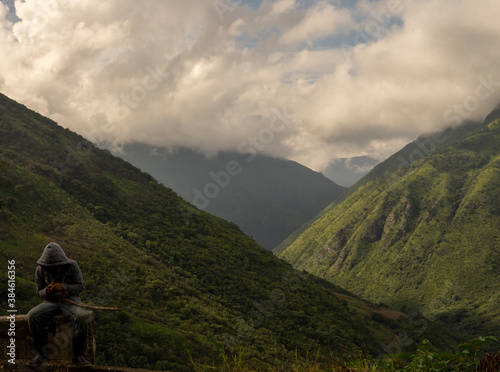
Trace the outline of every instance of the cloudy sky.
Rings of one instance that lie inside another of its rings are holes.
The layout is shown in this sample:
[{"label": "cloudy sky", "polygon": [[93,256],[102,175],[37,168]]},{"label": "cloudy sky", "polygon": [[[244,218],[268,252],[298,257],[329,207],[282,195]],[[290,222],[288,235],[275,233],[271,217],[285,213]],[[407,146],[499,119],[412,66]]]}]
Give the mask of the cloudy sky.
[{"label": "cloudy sky", "polygon": [[[117,146],[134,140],[171,148],[183,146],[211,154],[221,150],[258,151],[295,160],[316,170],[321,170],[333,159],[367,155],[384,159],[420,134],[459,123],[463,119],[482,120],[500,101],[500,2],[496,0],[384,0],[377,1],[295,0],[230,1],[226,0],[84,0],[15,0],[18,21],[14,22],[6,7],[0,5],[0,91],[16,100],[96,142]],[[12,8],[12,0],[1,0]]]}]

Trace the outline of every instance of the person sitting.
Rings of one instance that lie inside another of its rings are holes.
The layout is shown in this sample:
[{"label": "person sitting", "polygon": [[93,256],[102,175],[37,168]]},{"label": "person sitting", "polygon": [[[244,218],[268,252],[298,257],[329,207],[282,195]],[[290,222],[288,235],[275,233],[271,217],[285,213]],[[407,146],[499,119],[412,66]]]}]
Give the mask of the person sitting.
[{"label": "person sitting", "polygon": [[61,300],[61,298],[70,300],[74,302],[81,303],[79,295],[85,289],[82,273],[77,263],[73,260],[69,259],[58,244],[51,242],[45,248],[41,256],[37,262],[38,266],[35,275],[35,280],[37,287],[37,294],[45,300],[29,311],[28,316],[29,328],[33,338],[36,352],[36,356],[30,361],[30,365],[41,365],[47,362],[47,352],[48,336],[45,328],[49,320],[60,313],[74,326],[73,338],[74,364],[81,366],[91,366],[90,362],[85,359],[84,355],[89,319],[89,312],[83,308]]}]

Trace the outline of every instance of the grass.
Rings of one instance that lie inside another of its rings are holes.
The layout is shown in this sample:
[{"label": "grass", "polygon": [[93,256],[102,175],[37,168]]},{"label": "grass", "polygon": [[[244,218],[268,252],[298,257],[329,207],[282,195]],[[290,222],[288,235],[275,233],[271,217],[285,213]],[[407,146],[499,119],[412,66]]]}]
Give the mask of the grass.
[{"label": "grass", "polygon": [[222,372],[340,372],[374,372],[378,371],[395,372],[425,372],[444,371],[453,372],[480,371],[484,369],[478,369],[478,365],[483,366],[487,361],[491,371],[498,370],[494,363],[498,363],[498,357],[494,359],[482,349],[498,339],[494,337],[480,337],[459,345],[452,351],[442,351],[433,346],[428,340],[424,340],[421,346],[413,353],[402,353],[384,357],[378,360],[364,355],[346,362],[341,362],[337,360],[332,360],[329,366],[322,365],[319,361],[319,352],[301,359],[296,353],[295,365],[278,368],[269,366],[256,369],[245,361],[244,350],[240,349],[237,354],[230,356],[222,349],[211,365],[196,363],[190,355],[190,360],[195,372],[207,372],[211,371]]}]

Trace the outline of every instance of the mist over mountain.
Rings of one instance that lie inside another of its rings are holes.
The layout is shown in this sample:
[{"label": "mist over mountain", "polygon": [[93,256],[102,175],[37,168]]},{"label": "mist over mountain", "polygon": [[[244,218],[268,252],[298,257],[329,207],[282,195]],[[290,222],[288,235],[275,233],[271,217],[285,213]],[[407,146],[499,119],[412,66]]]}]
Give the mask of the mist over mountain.
[{"label": "mist over mountain", "polygon": [[338,184],[345,187],[350,187],[358,181],[364,176],[376,165],[382,161],[368,156],[359,156],[357,157],[337,159],[330,163],[326,168],[321,171],[326,177]]},{"label": "mist over mountain", "polygon": [[137,143],[125,146],[116,154],[154,177],[164,185],[171,188],[188,202],[206,211],[235,223],[246,233],[267,249],[273,249],[289,235],[307,221],[312,218],[343,192],[345,188],[338,185],[321,174],[313,171],[295,162],[256,154],[220,153],[211,158],[187,149],[179,149],[173,152],[160,148]]},{"label": "mist over mountain", "polygon": [[181,2],[159,1],[110,0],[69,1],[28,0],[15,2],[18,23],[5,19],[9,12],[0,5],[0,90],[91,141],[121,144],[135,141],[165,148],[186,147],[205,154],[237,152],[241,144],[257,138],[262,153],[293,160],[317,171],[324,169],[332,160],[367,155],[377,158],[385,158],[422,133],[442,129],[462,120],[479,120],[492,110],[500,99],[500,79],[499,52],[490,46],[500,44],[500,25],[497,21],[500,5],[497,0],[431,0],[325,1],[263,0],[213,1],[185,0]]},{"label": "mist over mountain", "polygon": [[481,123],[466,123],[462,126],[421,137],[378,165],[368,174],[322,212],[319,218],[303,226],[274,251],[296,267],[327,279],[375,302],[382,302],[407,312],[422,312],[427,316],[443,320],[458,338],[464,339],[481,335],[498,335],[500,331],[500,273],[500,111],[495,110]]},{"label": "mist over mountain", "polygon": [[[33,275],[40,252],[50,240],[58,243],[82,268],[86,289],[81,299],[90,305],[122,307],[121,313],[96,312],[97,364],[174,372],[238,371],[311,372],[397,370],[479,370],[480,347],[500,334],[500,50],[500,0],[217,0],[147,1],[125,0],[0,0],[0,260],[16,262],[16,305],[21,315],[38,303]],[[0,279],[0,308],[6,309],[9,288]],[[500,351],[500,338],[495,342],[489,351]],[[5,277],[6,266],[0,264],[0,277]]]}]

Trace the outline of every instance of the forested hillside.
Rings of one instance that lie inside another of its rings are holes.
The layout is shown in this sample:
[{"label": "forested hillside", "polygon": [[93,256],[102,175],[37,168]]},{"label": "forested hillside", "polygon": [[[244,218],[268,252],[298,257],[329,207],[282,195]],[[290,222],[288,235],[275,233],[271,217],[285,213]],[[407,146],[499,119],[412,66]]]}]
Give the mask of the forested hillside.
[{"label": "forested hillside", "polygon": [[[207,157],[194,151],[184,148],[173,151],[138,143],[122,146],[116,155],[147,172],[164,185],[171,188],[187,201],[210,213],[235,223],[246,233],[267,249],[273,249],[285,238],[338,197],[345,189],[322,175],[295,162],[258,154],[242,154],[235,152],[222,152],[211,157]],[[232,174],[227,173],[228,166]]]},{"label": "forested hillside", "polygon": [[453,144],[446,146],[434,145],[431,151],[415,159],[410,159],[411,151],[403,152],[378,166],[379,174],[360,181],[358,187],[346,195],[344,200],[329,207],[324,213],[281,247],[281,257],[300,269],[305,269],[372,301],[385,303],[392,307],[408,312],[422,313],[429,317],[444,321],[456,336],[464,339],[489,334],[496,335],[500,334],[500,210],[500,111],[495,111],[488,117],[483,125],[471,132],[469,126],[451,132],[462,136],[453,139]]},{"label": "forested hillside", "polygon": [[[0,97],[0,215],[0,259],[16,260],[17,280],[17,309],[25,313],[40,300],[35,297],[34,273],[37,260],[46,244],[51,241],[59,242],[69,257],[78,261],[87,284],[82,298],[85,303],[123,307],[120,313],[97,313],[96,332],[99,364],[179,371],[191,371],[196,363],[218,363],[220,356],[240,353],[248,365],[275,366],[289,370],[291,365],[318,353],[318,360],[339,360],[363,351],[377,355],[387,350],[386,346],[397,341],[402,332],[412,340],[404,348],[414,348],[425,337],[430,338],[438,345],[446,345],[451,341],[442,334],[413,326],[418,319],[408,319],[403,313],[389,319],[335,285],[295,270],[258,245],[233,224],[194,208],[148,175],[106,151],[98,149],[81,137],[0,94]],[[0,306],[6,310],[7,287],[5,282],[0,287]],[[5,267],[0,267],[0,276],[4,277]]]}]

